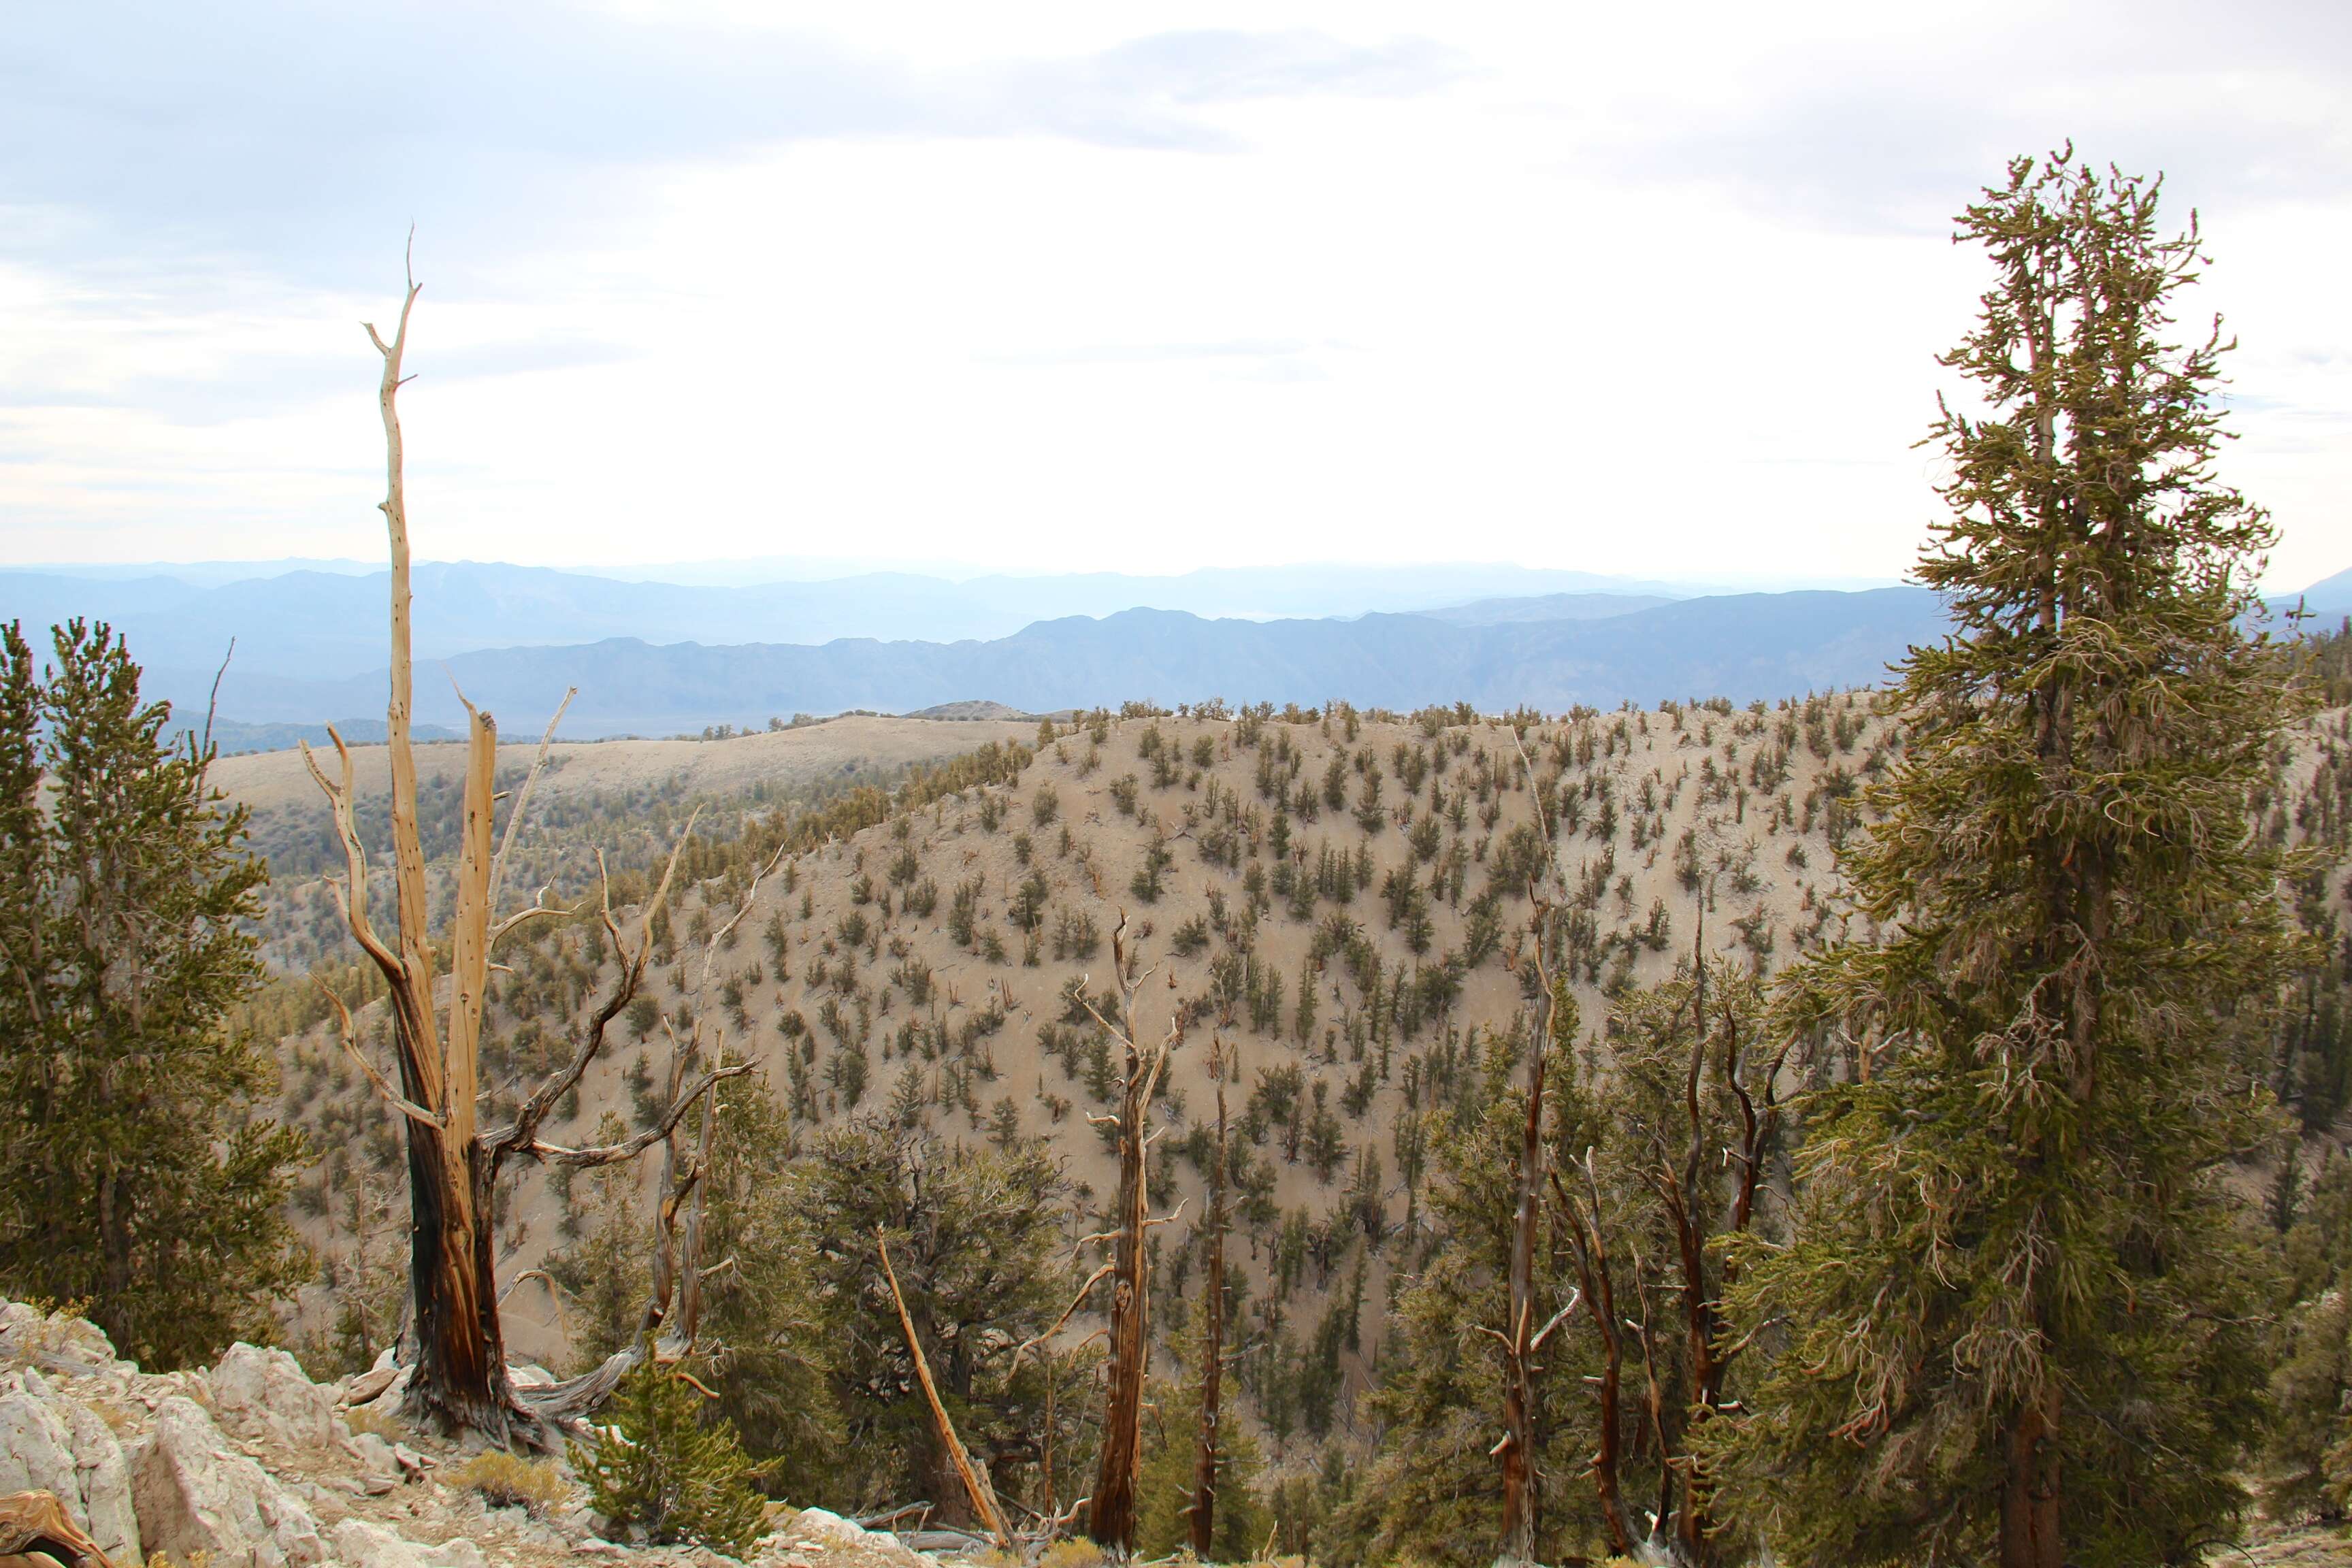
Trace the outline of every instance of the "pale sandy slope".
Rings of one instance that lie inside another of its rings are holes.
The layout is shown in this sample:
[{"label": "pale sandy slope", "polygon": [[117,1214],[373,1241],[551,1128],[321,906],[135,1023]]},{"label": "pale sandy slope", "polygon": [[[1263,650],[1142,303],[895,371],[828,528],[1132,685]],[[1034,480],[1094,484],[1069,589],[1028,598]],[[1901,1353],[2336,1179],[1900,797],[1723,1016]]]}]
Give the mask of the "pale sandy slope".
[{"label": "pale sandy slope", "polygon": [[[642,740],[555,743],[542,788],[550,800],[570,793],[616,793],[678,780],[689,795],[727,797],[748,793],[757,782],[789,784],[831,774],[897,767],[966,752],[990,741],[1034,737],[1034,723],[848,717],[793,730],[750,734],[721,742]],[[258,812],[318,805],[319,796],[297,751],[223,757],[213,767],[213,782]],[[420,783],[460,777],[466,748],[455,742],[425,744],[417,750]],[[384,747],[353,747],[356,775],[362,795],[381,795],[387,787]],[[517,727],[501,731],[501,765],[525,765],[538,747],[539,731]]]}]

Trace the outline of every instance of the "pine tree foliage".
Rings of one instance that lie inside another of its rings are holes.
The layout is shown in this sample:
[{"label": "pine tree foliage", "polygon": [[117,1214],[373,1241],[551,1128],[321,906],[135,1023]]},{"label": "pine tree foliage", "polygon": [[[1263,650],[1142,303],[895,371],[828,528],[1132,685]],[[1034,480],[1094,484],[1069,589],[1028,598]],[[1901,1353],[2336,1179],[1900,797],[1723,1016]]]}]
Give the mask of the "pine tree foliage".
[{"label": "pine tree foliage", "polygon": [[[1010,1150],[951,1145],[933,1132],[862,1119],[824,1130],[778,1184],[773,1238],[803,1274],[826,1352],[832,1404],[847,1438],[824,1479],[826,1495],[860,1512],[918,1495],[940,1504],[942,1516],[959,1521],[962,1490],[919,1385],[875,1247],[886,1241],[940,1395],[964,1444],[1005,1497],[1035,1504],[1049,1373],[1045,1357],[1015,1353],[1050,1326],[1069,1288],[1066,1179],[1041,1142],[1025,1142]],[[1062,1481],[1076,1478],[1066,1446],[1055,1462]],[[1061,1386],[1060,1405],[1083,1406],[1087,1397]]]},{"label": "pine tree foliage", "polygon": [[[1202,1307],[1196,1301],[1189,1306],[1169,1336],[1181,1375],[1152,1382],[1144,1415],[1144,1449],[1139,1482],[1138,1554],[1150,1559],[1168,1557],[1188,1542],[1202,1396]],[[1244,1423],[1229,1420],[1221,1424],[1210,1562],[1245,1563],[1255,1561],[1268,1534],[1270,1519],[1257,1494],[1262,1463],[1256,1442]]]},{"label": "pine tree foliage", "polygon": [[2268,520],[2217,479],[2219,335],[2176,346],[2169,301],[2202,264],[2197,233],[2160,235],[2156,183],[2090,171],[2065,154],[2018,162],[1958,225],[1995,268],[1976,329],[1943,363],[1977,384],[1980,413],[1948,406],[1930,435],[1947,455],[1946,503],[1917,575],[1947,597],[1958,635],[1900,668],[1906,753],[1866,798],[1879,817],[1845,861],[1857,905],[1885,940],[1833,947],[1798,966],[1783,996],[1790,1025],[1842,1054],[1849,1080],[1811,1097],[1793,1244],[1743,1248],[1734,1326],[1778,1346],[1746,1421],[1719,1424],[1718,1474],[1784,1561],[2104,1565],[2180,1562],[2242,1503],[2232,1466],[2253,1428],[2262,1378],[2240,1216],[2215,1172],[2263,1134],[2268,1098],[2227,1026],[2232,1007],[2276,984],[2293,950],[2281,921],[2279,854],[2247,828],[2248,796],[2296,701],[2282,658],[2244,624]]},{"label": "pine tree foliage", "polygon": [[[1703,1555],[1738,1554],[1737,1537],[1717,1538],[1709,1497],[1691,1486],[1693,1443],[1714,1408],[1698,1385],[1711,1381],[1716,1402],[1738,1395],[1739,1356],[1716,1342],[1727,1273],[1721,1241],[1738,1225],[1745,1121],[1729,1068],[1754,1097],[1771,1063],[1745,1059],[1763,1036],[1761,983],[1718,959],[1706,963],[1704,987],[1688,962],[1660,984],[1622,993],[1603,1026],[1606,1066],[1596,1071],[1558,1041],[1549,1076],[1545,1142],[1551,1172],[1535,1271],[1539,1321],[1568,1310],[1540,1353],[1535,1384],[1542,1559],[1602,1558],[1620,1549],[1669,1543],[1687,1517]],[[1429,1194],[1434,1235],[1394,1305],[1371,1411],[1386,1430],[1362,1485],[1339,1513],[1331,1541],[1341,1562],[1381,1562],[1402,1556],[1466,1564],[1489,1561],[1497,1504],[1491,1457],[1501,1375],[1495,1341],[1472,1325],[1504,1321],[1513,1173],[1527,1094],[1513,1071],[1526,1046],[1505,1036],[1489,1041],[1482,1099],[1437,1126]],[[1696,1181],[1685,1187],[1696,1107],[1700,1156]],[[1697,1366],[1694,1329],[1723,1371]],[[1690,1218],[1694,1276],[1685,1271],[1682,1216]],[[1628,1539],[1612,1539],[1612,1494]],[[1580,1268],[1574,1225],[1581,1215],[1586,1259]]]},{"label": "pine tree foliage", "polygon": [[[550,1255],[544,1267],[565,1301],[568,1339],[575,1373],[589,1371],[636,1339],[652,1286],[653,1226],[643,1170],[633,1163],[570,1173],[564,1191],[567,1225],[578,1232],[575,1238]],[[608,1145],[625,1139],[630,1130],[617,1114],[607,1110],[593,1132],[593,1142]]]},{"label": "pine tree foliage", "polygon": [[719,1405],[750,1450],[763,1457],[762,1486],[776,1496],[804,1500],[815,1498],[840,1474],[845,1421],[833,1397],[835,1333],[814,1286],[811,1259],[793,1244],[803,1235],[795,1205],[798,1187],[790,1173],[802,1154],[784,1108],[756,1076],[722,1100],[712,1169],[705,1179],[707,1279],[702,1329],[719,1379]]},{"label": "pine tree foliage", "polygon": [[2270,1382],[2271,1407],[2259,1456],[2265,1510],[2278,1519],[2341,1521],[2352,1509],[2352,1161],[2330,1149],[2288,1226],[2282,1245],[2286,1298],[2293,1303],[2281,1317]]},{"label": "pine tree foliage", "polygon": [[709,1415],[704,1393],[675,1369],[647,1360],[625,1377],[604,1412],[593,1445],[572,1444],[570,1458],[574,1470],[589,1481],[592,1507],[616,1523],[637,1527],[656,1543],[692,1542],[738,1555],[761,1532],[765,1504],[751,1484],[751,1468],[725,1417]]},{"label": "pine tree foliage", "polygon": [[301,1139],[256,1112],[277,1089],[276,1062],[265,1044],[229,1027],[226,1016],[262,978],[250,934],[267,871],[245,848],[247,816],[207,784],[210,748],[194,737],[168,740],[169,704],[141,702],[139,668],[105,626],[75,621],[54,631],[52,659],[41,668],[16,625],[0,631],[0,1289],[15,1296],[80,1300],[124,1353],[157,1369],[208,1361],[232,1340],[271,1335],[270,1303],[308,1274],[284,1211]]},{"label": "pine tree foliage", "polygon": [[[1386,1438],[1330,1530],[1326,1552],[1345,1564],[1413,1559],[1464,1566],[1492,1561],[1502,1512],[1493,1456],[1505,1371],[1495,1341],[1480,1328],[1507,1322],[1516,1173],[1528,1102],[1523,1066],[1533,1031],[1484,1033],[1474,1093],[1437,1114],[1432,1134],[1427,1200],[1431,1236],[1395,1289],[1380,1381],[1365,1405]],[[1592,1368],[1589,1338],[1572,1331],[1557,1334],[1533,1393],[1536,1472],[1551,1478],[1539,1518],[1538,1554],[1552,1562],[1592,1539],[1588,1488],[1564,1501],[1562,1478],[1579,1478],[1591,1444],[1579,1378]],[[1548,1072],[1546,1142],[1557,1165],[1602,1135],[1567,1056],[1556,1047]],[[1566,1246],[1548,1232],[1534,1254],[1537,1313],[1547,1320],[1569,1301],[1577,1286]]]}]

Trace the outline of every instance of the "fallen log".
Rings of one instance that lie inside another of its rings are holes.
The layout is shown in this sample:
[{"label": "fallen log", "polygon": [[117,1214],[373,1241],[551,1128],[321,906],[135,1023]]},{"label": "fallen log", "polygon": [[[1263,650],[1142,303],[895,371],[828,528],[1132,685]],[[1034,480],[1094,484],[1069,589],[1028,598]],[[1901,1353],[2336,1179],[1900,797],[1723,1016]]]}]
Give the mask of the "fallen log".
[{"label": "fallen log", "polygon": [[44,1558],[68,1568],[114,1568],[110,1559],[75,1522],[56,1495],[47,1490],[16,1492],[0,1498],[0,1568],[47,1568]]}]

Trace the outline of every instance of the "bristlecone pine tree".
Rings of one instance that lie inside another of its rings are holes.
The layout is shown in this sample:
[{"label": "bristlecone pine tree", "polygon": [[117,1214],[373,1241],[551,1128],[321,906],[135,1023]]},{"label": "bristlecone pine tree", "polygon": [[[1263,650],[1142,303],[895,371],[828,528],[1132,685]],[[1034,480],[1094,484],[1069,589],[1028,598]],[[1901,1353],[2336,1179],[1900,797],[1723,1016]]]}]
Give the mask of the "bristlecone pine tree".
[{"label": "bristlecone pine tree", "polygon": [[446,928],[446,975],[436,981],[442,950],[431,933],[413,738],[410,552],[404,498],[404,456],[397,409],[410,316],[420,289],[411,277],[393,341],[366,327],[383,362],[378,400],[386,440],[391,661],[386,732],[395,921],[389,942],[376,931],[369,892],[369,857],[359,824],[354,765],[348,747],[331,725],[338,772],[331,776],[305,745],[305,762],[330,805],[347,865],[334,889],[352,935],[386,984],[399,1079],[396,1089],[357,1042],[349,1011],[330,989],[343,1046],[400,1118],[407,1137],[411,1308],[399,1358],[411,1370],[401,1406],[408,1418],[512,1445],[551,1447],[563,1421],[596,1405],[641,1354],[662,1354],[653,1341],[672,1306],[658,1274],[637,1343],[569,1383],[519,1391],[506,1367],[494,1246],[500,1173],[509,1161],[525,1160],[577,1171],[633,1161],[657,1142],[668,1144],[674,1177],[678,1124],[721,1080],[748,1073],[749,1064],[710,1065],[681,1088],[647,1128],[623,1141],[584,1148],[550,1144],[540,1136],[545,1121],[601,1054],[611,1025],[632,1005],[642,984],[678,852],[639,911],[634,940],[625,935],[604,886],[600,922],[619,960],[609,991],[572,1030],[572,1055],[499,1127],[481,1126],[480,1045],[487,1022],[491,951],[521,922],[557,912],[541,898],[502,919],[496,917],[505,862],[564,707],[562,703],[510,806],[503,838],[494,837],[497,723],[469,703],[458,858]]},{"label": "bristlecone pine tree", "polygon": [[1740,1417],[1715,1422],[1717,1474],[1782,1561],[2094,1567],[2187,1562],[2242,1501],[2231,1468],[2256,1415],[2261,1370],[2220,1163],[2254,1141],[2266,1100],[2221,1024],[2234,1004],[2274,982],[2290,950],[2280,923],[2277,859],[2248,829],[2247,793],[2297,700],[2276,651],[2243,627],[2269,522],[2213,475],[2220,331],[2187,349],[2168,342],[2170,300],[2203,262],[2197,233],[2158,235],[2157,183],[2082,168],[2067,153],[2021,161],[1958,224],[1996,266],[1977,327],[1942,363],[1978,384],[1982,414],[1947,407],[1929,437],[1948,454],[1947,505],[1917,574],[1948,598],[1958,637],[1912,654],[1899,673],[1908,753],[1872,797],[1883,816],[1845,865],[1859,906],[1886,940],[1828,950],[1789,977],[1786,1021],[1848,1051],[1843,1082],[1810,1098],[1791,1245],[1746,1247],[1730,1331],[1779,1342]]},{"label": "bristlecone pine tree", "polygon": [[169,705],[141,701],[139,668],[106,626],[73,622],[54,633],[54,660],[42,668],[16,625],[0,627],[0,1289],[19,1297],[81,1301],[123,1352],[155,1369],[208,1361],[236,1337],[262,1338],[273,1326],[271,1301],[308,1274],[283,1209],[301,1140],[260,1114],[278,1087],[269,1048],[233,1026],[227,1015],[263,978],[249,922],[267,872],[246,847],[246,815],[207,784],[210,747],[192,735],[168,740]]}]

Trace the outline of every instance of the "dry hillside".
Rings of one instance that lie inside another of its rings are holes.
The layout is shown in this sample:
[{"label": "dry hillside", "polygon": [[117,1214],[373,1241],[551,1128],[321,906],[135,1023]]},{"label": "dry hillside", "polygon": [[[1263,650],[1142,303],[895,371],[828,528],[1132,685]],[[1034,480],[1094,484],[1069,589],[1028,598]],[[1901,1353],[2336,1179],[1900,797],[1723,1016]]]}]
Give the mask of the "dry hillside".
[{"label": "dry hillside", "polygon": [[[1163,1285],[1181,1289],[1188,1233],[1203,1208],[1207,1035],[1221,1028],[1241,1053],[1232,1112],[1255,1151],[1235,1237],[1259,1342],[1305,1341],[1318,1315],[1361,1289],[1365,1332],[1342,1370],[1347,1392],[1360,1391],[1379,1356],[1389,1273],[1416,1224],[1425,1121],[1523,1027],[1529,879],[1556,853],[1571,907],[1563,941],[1593,1062],[1612,990],[1667,975],[1694,948],[1766,970],[1844,929],[1835,899],[1837,849],[1858,823],[1857,787],[1895,756],[1900,740],[1864,692],[1736,709],[1724,702],[1512,721],[1465,712],[1097,716],[1040,742],[1034,725],[931,726],[998,744],[988,784],[945,795],[784,859],[724,944],[708,939],[739,907],[758,858],[750,842],[703,858],[671,921],[651,994],[665,1016],[700,1014],[804,1125],[860,1114],[922,1120],[954,1140],[1047,1137],[1087,1204],[1108,1201],[1113,1164],[1088,1116],[1115,1097],[1116,1057],[1074,998],[1110,991],[1109,934],[1122,914],[1153,973],[1144,994],[1144,1032],[1186,1026],[1155,1116],[1154,1208],[1183,1215],[1160,1238]],[[656,750],[573,747],[525,834],[547,854],[589,855],[588,823],[563,826],[563,787],[642,785],[685,758],[699,766],[679,795],[715,795],[721,815],[822,763],[856,768],[921,752],[891,721]],[[289,1108],[318,1130],[328,1153],[301,1197],[306,1221],[327,1257],[350,1262],[354,1227],[393,1223],[394,1128],[327,1036],[315,1028],[288,1040]],[[490,1063],[505,1092],[533,1079],[609,973],[610,959],[588,923],[546,925],[505,951]],[[2342,842],[2346,717],[2336,712],[2281,764],[2262,827],[2283,837]],[[667,1048],[649,1010],[594,1069],[556,1137],[648,1116]],[[537,1174],[508,1202],[507,1273],[522,1279],[580,1223]],[[517,1350],[561,1363],[565,1310],[543,1276],[530,1276],[509,1301]],[[640,773],[593,773],[607,756],[646,756]],[[318,890],[295,882],[279,896],[306,909]]]},{"label": "dry hillside", "polygon": [[[1665,974],[1694,942],[1768,966],[1836,926],[1825,896],[1856,783],[1889,754],[1865,694],[1738,711],[1722,704],[1584,716],[1526,728],[1442,710],[1407,720],[1139,716],[1066,729],[1005,783],[952,795],[790,860],[764,885],[698,998],[699,938],[735,909],[749,862],[688,890],[654,992],[665,1013],[699,1006],[803,1121],[880,1113],[922,1117],[959,1137],[1050,1137],[1084,1195],[1108,1194],[1111,1163],[1087,1117],[1113,1095],[1108,1044],[1071,1000],[1076,986],[1108,991],[1108,935],[1123,911],[1154,975],[1145,994],[1145,1030],[1188,1024],[1160,1103],[1156,1187],[1163,1207],[1191,1198],[1168,1252],[1200,1210],[1201,1163],[1185,1139],[1212,1101],[1203,1067],[1208,1030],[1223,1027],[1242,1055],[1233,1113],[1260,1151],[1243,1224],[1258,1299],[1299,1320],[1362,1258],[1368,1299],[1381,1300],[1391,1243],[1413,1216],[1416,1118],[1479,1066],[1484,1036],[1517,1026],[1528,879],[1545,860],[1537,798],[1560,825],[1557,851],[1577,905],[1567,939],[1589,1034],[1598,1029],[1609,986]],[[391,1166],[393,1131],[322,1032],[291,1042],[290,1100],[328,1134],[329,1155],[308,1201],[320,1242],[332,1251],[355,1172]],[[499,984],[500,1037],[516,1068],[545,1052],[600,980],[601,946],[577,923],[514,945]],[[609,1111],[637,1117],[664,1049],[658,1031],[642,1044],[626,1036],[588,1082],[569,1126],[583,1134]],[[509,1205],[511,1269],[526,1272],[560,1239],[562,1205],[532,1177]],[[792,754],[788,734],[688,746],[740,791]],[[572,748],[556,783],[575,782],[616,745]],[[513,1300],[519,1318],[560,1319],[537,1280]],[[314,889],[288,886],[282,899],[324,906]],[[524,1331],[521,1344],[551,1357],[562,1350]]]}]

